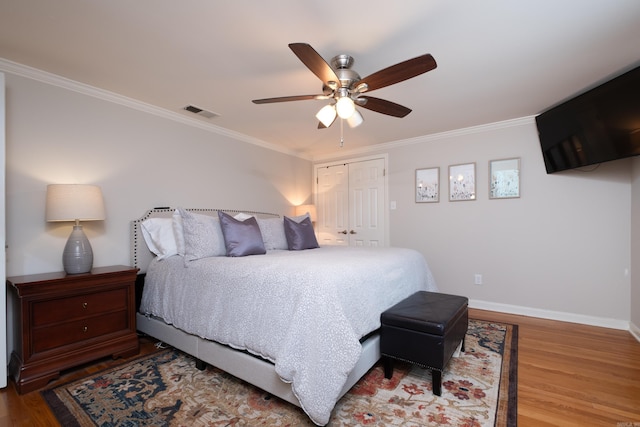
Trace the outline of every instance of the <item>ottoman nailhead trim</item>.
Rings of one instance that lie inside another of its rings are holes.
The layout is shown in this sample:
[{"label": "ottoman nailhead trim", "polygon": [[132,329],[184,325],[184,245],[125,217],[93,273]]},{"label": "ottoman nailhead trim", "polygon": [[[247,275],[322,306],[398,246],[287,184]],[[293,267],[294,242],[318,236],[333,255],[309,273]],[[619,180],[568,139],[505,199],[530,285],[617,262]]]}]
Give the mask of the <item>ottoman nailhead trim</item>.
[{"label": "ottoman nailhead trim", "polygon": [[430,367],[430,366],[426,365],[416,362],[402,358],[385,354],[386,353],[381,353],[383,356],[398,360],[412,364],[417,365],[423,368],[431,370],[436,370],[444,373],[444,369]]}]

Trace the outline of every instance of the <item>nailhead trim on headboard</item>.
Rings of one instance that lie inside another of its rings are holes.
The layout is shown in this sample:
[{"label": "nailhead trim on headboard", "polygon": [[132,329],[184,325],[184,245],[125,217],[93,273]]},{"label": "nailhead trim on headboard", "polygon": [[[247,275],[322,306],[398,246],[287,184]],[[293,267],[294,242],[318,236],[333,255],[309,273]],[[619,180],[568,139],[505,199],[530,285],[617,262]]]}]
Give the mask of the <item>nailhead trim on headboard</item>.
[{"label": "nailhead trim on headboard", "polygon": [[[142,217],[131,221],[131,260],[134,267],[139,269],[140,274],[146,273],[148,264],[154,256],[148,249],[141,234],[140,227],[141,222],[149,218],[156,217],[171,217],[175,209],[167,207],[159,207],[148,210]],[[202,214],[207,214],[216,215],[220,211],[233,215],[240,213],[268,218],[280,218],[280,214],[252,211],[228,209],[198,208],[187,208],[185,210]]]}]

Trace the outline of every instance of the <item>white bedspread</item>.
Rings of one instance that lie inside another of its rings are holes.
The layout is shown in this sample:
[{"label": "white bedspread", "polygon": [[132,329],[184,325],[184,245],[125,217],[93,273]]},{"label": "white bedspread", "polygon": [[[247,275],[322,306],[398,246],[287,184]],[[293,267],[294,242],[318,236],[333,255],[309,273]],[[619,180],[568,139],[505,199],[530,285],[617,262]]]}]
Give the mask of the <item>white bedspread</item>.
[{"label": "white bedspread", "polygon": [[301,251],[270,251],[265,255],[238,258],[214,257],[191,262],[186,268],[180,256],[152,262],[146,276],[141,312],[161,317],[167,322],[187,332],[259,355],[273,362],[277,373],[283,381],[289,382],[303,409],[315,424],[326,425],[348,375],[358,360],[361,350],[359,339],[380,326],[380,313],[418,290],[438,290],[423,256],[415,250],[396,248],[366,248],[327,246],[316,249]]}]

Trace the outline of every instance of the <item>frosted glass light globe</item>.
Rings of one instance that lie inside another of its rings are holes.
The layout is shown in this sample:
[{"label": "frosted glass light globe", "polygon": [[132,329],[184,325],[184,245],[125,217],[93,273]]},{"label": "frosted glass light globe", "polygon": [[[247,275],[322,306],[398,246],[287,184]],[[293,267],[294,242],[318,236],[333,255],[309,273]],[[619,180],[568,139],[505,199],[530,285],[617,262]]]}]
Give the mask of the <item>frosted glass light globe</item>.
[{"label": "frosted glass light globe", "polygon": [[342,97],[337,100],[336,106],[336,110],[339,117],[343,119],[347,119],[352,116],[355,110],[355,106],[352,99],[348,97]]}]

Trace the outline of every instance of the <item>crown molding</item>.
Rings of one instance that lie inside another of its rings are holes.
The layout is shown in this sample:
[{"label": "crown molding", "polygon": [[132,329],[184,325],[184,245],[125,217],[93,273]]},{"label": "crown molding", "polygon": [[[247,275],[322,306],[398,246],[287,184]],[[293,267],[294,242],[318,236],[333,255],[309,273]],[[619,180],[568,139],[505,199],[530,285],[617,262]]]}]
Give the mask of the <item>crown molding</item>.
[{"label": "crown molding", "polygon": [[[130,108],[220,135],[282,153],[314,162],[331,160],[337,158],[335,152],[327,155],[313,156],[305,155],[259,139],[190,117],[185,116],[177,112],[165,109],[131,98],[85,84],[54,74],[8,60],[0,57],[0,70],[9,73],[76,92]],[[436,141],[444,139],[535,123],[535,116],[528,116],[508,120],[426,135],[408,139],[389,142],[347,151],[341,151],[339,158],[357,155],[365,155],[404,146]]]},{"label": "crown molding", "polygon": [[307,160],[312,160],[298,153],[247,135],[193,118],[185,116],[177,112],[165,109],[131,98],[85,84],[54,74],[8,60],[0,57],[0,70],[9,73],[79,93],[140,111],[207,131],[220,135],[275,151]]},{"label": "crown molding", "polygon": [[326,155],[314,156],[314,162],[325,161],[353,156],[356,155],[370,154],[395,148],[400,147],[437,141],[450,138],[481,133],[513,127],[535,124],[535,115],[474,126],[448,131],[416,137],[408,139],[393,141],[389,142],[347,151],[342,151],[338,157],[333,153]]}]

